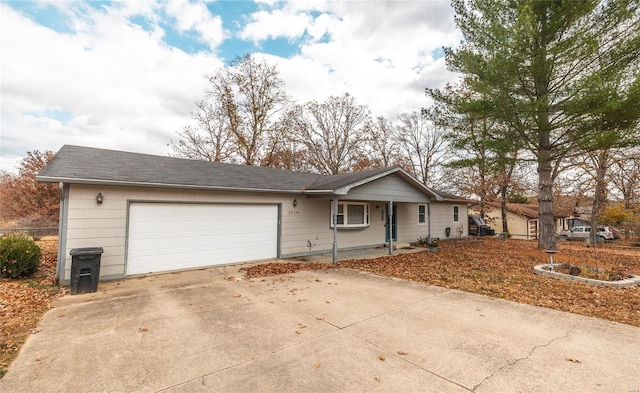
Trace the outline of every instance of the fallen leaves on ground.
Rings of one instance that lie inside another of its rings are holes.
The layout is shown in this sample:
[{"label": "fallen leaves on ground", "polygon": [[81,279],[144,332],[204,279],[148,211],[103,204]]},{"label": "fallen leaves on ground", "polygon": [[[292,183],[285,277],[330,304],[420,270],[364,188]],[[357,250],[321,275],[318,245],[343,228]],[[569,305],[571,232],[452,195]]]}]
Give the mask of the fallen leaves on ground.
[{"label": "fallen leaves on ground", "polygon": [[[549,257],[543,251],[538,249],[535,241],[487,239],[476,243],[448,243],[443,241],[437,254],[427,251],[380,257],[375,259],[345,260],[336,265],[320,263],[268,263],[245,268],[245,274],[249,278],[291,274],[301,270],[324,270],[336,268],[350,268],[427,284],[470,292],[618,322],[640,327],[640,286],[620,289],[599,287],[536,275],[533,270],[534,265],[549,263]],[[624,249],[617,247],[618,243],[610,243],[603,246],[587,248],[584,243],[566,242],[558,245],[561,253],[554,255],[554,263],[569,263],[575,265],[612,269],[629,274],[640,275],[640,249]]]},{"label": "fallen leaves on ground", "polygon": [[42,255],[39,269],[34,276],[21,279],[0,279],[0,331],[0,378],[4,375],[10,363],[17,354],[29,334],[33,332],[43,314],[50,308],[52,303],[60,294],[60,288],[55,285],[55,274],[57,255],[57,237],[47,237],[37,242],[41,249]]}]

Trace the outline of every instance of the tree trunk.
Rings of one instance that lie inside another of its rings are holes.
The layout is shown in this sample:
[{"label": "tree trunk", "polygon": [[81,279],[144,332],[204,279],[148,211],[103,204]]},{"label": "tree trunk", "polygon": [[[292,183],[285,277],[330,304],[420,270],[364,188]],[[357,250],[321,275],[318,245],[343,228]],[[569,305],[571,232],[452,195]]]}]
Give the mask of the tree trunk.
[{"label": "tree trunk", "polygon": [[502,230],[503,234],[507,234],[509,233],[508,229],[507,214],[507,206],[506,208],[507,200],[507,188],[503,186],[502,188],[501,186],[501,210],[502,226]]},{"label": "tree trunk", "polygon": [[598,231],[597,229],[599,214],[606,197],[605,178],[608,156],[608,150],[602,150],[598,152],[595,160],[596,174],[596,185],[592,207],[592,213],[590,222],[591,230],[590,235],[592,243],[595,244],[601,240],[598,237]]},{"label": "tree trunk", "polygon": [[550,159],[550,150],[541,150],[538,162],[539,188],[538,198],[539,206],[539,229],[538,248],[543,249],[556,250],[556,245],[555,228],[553,212],[553,194],[552,167]]}]

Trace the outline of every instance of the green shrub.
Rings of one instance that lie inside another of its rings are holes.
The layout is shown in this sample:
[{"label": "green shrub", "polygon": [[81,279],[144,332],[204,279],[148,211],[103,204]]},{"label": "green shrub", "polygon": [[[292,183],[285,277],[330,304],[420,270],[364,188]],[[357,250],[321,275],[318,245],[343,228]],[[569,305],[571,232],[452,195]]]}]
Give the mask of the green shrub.
[{"label": "green shrub", "polygon": [[14,235],[0,238],[0,277],[16,278],[32,274],[37,271],[39,264],[41,255],[41,251],[39,247],[34,241],[23,235]]}]

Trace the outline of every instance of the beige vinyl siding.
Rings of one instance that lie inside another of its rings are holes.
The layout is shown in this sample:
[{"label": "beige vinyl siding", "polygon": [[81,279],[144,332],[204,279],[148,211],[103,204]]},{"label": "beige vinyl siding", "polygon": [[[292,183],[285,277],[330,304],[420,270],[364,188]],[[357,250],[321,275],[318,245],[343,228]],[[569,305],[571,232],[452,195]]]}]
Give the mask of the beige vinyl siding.
[{"label": "beige vinyl siding", "polygon": [[426,198],[425,194],[408,183],[399,176],[394,174],[382,178],[377,180],[351,189],[347,196],[341,197],[342,200],[381,201],[389,201],[390,199],[394,202],[424,202]]},{"label": "beige vinyl siding", "polygon": [[[432,203],[431,208],[432,217],[431,218],[431,236],[437,238],[446,239],[446,229],[448,226],[451,230],[449,238],[465,237],[468,236],[468,212],[466,204],[460,203],[440,202],[442,203]],[[458,206],[459,222],[454,222],[454,206]]]},{"label": "beige vinyl siding", "polygon": [[[328,252],[332,250],[333,244],[333,230],[331,226],[331,201],[327,199],[307,199],[303,197],[298,199],[299,214],[291,214],[288,221],[284,218],[290,214],[283,208],[282,243],[282,256],[299,255],[307,253]],[[369,226],[364,228],[338,228],[337,233],[338,246],[340,249],[379,245],[384,244],[384,219],[381,219],[381,210],[385,208],[383,203],[369,202]],[[312,245],[311,249],[306,245],[309,240]]]},{"label": "beige vinyl siding", "polygon": [[425,206],[425,215],[426,221],[423,225],[418,222],[418,203],[402,203],[397,205],[398,222],[397,220],[398,243],[409,243],[416,242],[418,238],[428,236],[428,220],[429,220],[427,208],[427,204],[423,203]]},{"label": "beige vinyl siding", "polygon": [[[507,223],[509,232],[512,238],[517,239],[528,239],[529,226],[528,225],[528,218],[509,211],[507,211]],[[502,233],[502,217],[499,209],[494,209],[487,213],[487,224],[495,230],[496,234]]]},{"label": "beige vinyl siding", "polygon": [[[297,199],[298,203],[296,209],[291,206],[283,206],[281,232],[281,255],[285,256],[290,255],[297,255],[331,249],[333,242],[333,232],[330,228],[330,203],[328,200],[314,199],[308,199],[301,195]],[[307,241],[311,242],[311,249],[307,245]]]},{"label": "beige vinyl siding", "polygon": [[[311,198],[298,194],[224,192],[171,189],[82,185],[69,185],[67,220],[63,229],[66,233],[62,280],[67,283],[70,277],[71,260],[70,249],[84,247],[104,247],[104,252],[101,257],[101,279],[124,277],[125,272],[127,227],[127,210],[129,202],[219,203],[242,204],[271,204],[280,206],[281,219],[279,242],[279,252],[282,257],[332,251],[333,244],[333,230],[330,225],[331,203],[329,199]],[[369,203],[369,226],[365,228],[342,228],[337,231],[338,249],[358,248],[383,245],[385,241],[385,217],[386,201],[349,198]],[[428,234],[428,225],[418,223],[418,203],[394,203],[398,208],[398,242],[408,243]],[[456,236],[455,227],[451,223],[453,218],[451,204],[433,203],[432,207],[431,228],[436,237],[444,238],[444,227],[452,225],[452,236]],[[388,182],[383,178],[379,182],[402,189],[397,182],[403,180],[397,177]],[[466,225],[466,205],[460,204],[461,225]],[[413,188],[405,185],[404,198],[410,198]],[[101,192],[105,201],[100,205],[96,205],[96,195]],[[426,197],[419,202],[426,205]],[[293,206],[294,198],[298,204]]]},{"label": "beige vinyl siding", "polygon": [[[281,221],[280,252],[281,256],[298,255],[331,250],[333,245],[333,231],[330,226],[330,199],[308,199],[303,195],[263,194],[175,190],[148,188],[69,185],[69,203],[63,280],[68,281],[70,277],[71,259],[69,253],[71,249],[83,247],[104,247],[104,252],[101,257],[101,278],[123,277],[125,270],[126,253],[127,207],[129,201],[167,201],[183,203],[234,203],[281,204]],[[384,220],[380,220],[380,210],[375,209],[376,204],[383,210],[383,204],[371,202],[370,207],[370,226],[366,228],[338,230],[338,244],[340,249],[379,245],[384,244]],[[98,192],[103,193],[104,203],[98,206],[95,199]],[[312,245],[311,250],[307,245],[309,240]],[[294,198],[297,202],[297,206],[293,207]]]}]

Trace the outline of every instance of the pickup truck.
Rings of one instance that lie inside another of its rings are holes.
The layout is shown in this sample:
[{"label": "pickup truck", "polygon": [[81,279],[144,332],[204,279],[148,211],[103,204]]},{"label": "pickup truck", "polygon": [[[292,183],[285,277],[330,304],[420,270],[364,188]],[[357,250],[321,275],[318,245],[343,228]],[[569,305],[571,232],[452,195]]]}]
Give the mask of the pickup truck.
[{"label": "pickup truck", "polygon": [[[590,237],[591,230],[590,226],[574,226],[569,230],[561,231],[558,235],[559,239],[570,240],[577,240],[586,239]],[[612,240],[616,238],[613,231],[608,227],[598,227],[598,231],[597,236],[602,240]]]}]

